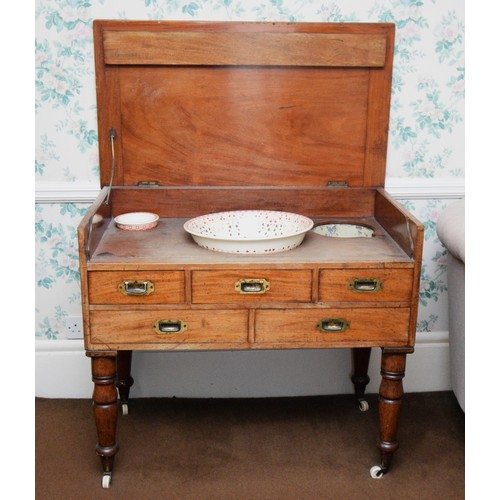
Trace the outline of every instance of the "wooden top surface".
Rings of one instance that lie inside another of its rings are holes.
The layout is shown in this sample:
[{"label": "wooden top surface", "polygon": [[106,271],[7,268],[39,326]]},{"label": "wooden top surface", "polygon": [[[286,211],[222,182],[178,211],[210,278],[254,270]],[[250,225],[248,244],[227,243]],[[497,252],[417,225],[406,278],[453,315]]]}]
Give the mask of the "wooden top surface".
[{"label": "wooden top surface", "polygon": [[346,181],[351,186],[384,186],[395,25],[368,23],[237,23],[129,21],[94,21],[94,31],[101,185],[110,185],[113,151],[115,155],[113,185],[133,186],[142,181],[155,181],[164,186],[326,186],[329,181]]},{"label": "wooden top surface", "polygon": [[294,250],[272,254],[247,256],[216,252],[199,247],[183,228],[184,223],[189,219],[161,218],[157,228],[147,231],[125,231],[118,229],[112,221],[108,219],[102,237],[88,263],[88,269],[97,268],[101,265],[122,267],[166,267],[219,265],[223,267],[231,266],[301,267],[305,264],[338,264],[342,267],[354,267],[358,265],[379,267],[396,263],[402,266],[412,266],[413,262],[373,218],[364,218],[352,219],[348,222],[365,224],[375,229],[373,238],[332,238],[308,232],[302,244]]}]

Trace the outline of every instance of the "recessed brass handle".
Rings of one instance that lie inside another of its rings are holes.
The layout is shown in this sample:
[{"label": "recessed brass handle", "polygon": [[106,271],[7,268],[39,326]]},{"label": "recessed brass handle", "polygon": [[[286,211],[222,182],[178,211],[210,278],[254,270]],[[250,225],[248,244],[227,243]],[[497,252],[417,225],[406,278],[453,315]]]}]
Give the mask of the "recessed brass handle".
[{"label": "recessed brass handle", "polygon": [[119,284],[118,288],[121,293],[126,296],[145,296],[151,294],[154,290],[154,283],[147,280],[142,281],[134,280],[124,280]]},{"label": "recessed brass handle", "polygon": [[356,292],[361,292],[370,293],[377,292],[382,289],[383,283],[379,278],[353,278],[349,283],[349,290]]},{"label": "recessed brass handle", "polygon": [[270,283],[265,279],[239,279],[235,284],[235,290],[242,294],[262,294],[266,292],[270,289]]},{"label": "recessed brass handle", "polygon": [[346,331],[350,326],[349,320],[342,318],[326,318],[318,321],[316,325],[317,329],[324,333],[341,333]]},{"label": "recessed brass handle", "polygon": [[188,324],[181,320],[165,319],[161,319],[156,321],[153,325],[153,329],[156,333],[161,334],[176,334],[185,332],[188,328]]}]

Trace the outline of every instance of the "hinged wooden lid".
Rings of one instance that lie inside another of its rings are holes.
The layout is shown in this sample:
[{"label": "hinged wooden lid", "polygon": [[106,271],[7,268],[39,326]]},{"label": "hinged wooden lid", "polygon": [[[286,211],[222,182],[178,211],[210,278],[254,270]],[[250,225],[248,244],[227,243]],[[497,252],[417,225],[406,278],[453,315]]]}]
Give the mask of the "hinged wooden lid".
[{"label": "hinged wooden lid", "polygon": [[113,185],[137,185],[141,182],[171,186],[322,186],[338,182],[353,186],[384,186],[394,40],[394,24],[310,23],[239,23],[128,21],[94,21],[94,30],[101,185],[110,185],[114,153]]}]

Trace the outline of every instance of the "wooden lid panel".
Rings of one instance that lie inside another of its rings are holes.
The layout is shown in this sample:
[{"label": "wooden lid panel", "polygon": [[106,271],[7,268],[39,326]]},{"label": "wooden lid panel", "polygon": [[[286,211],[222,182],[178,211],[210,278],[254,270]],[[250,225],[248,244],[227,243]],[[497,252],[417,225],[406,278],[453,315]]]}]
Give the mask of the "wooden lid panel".
[{"label": "wooden lid panel", "polygon": [[[345,181],[350,186],[384,186],[391,82],[394,28],[391,24],[307,23],[218,23],[94,21],[101,186],[111,182],[112,149],[115,155],[113,185],[135,185],[142,181],[154,181],[167,186],[324,186],[331,181]],[[117,132],[111,148],[110,131]]]},{"label": "wooden lid panel", "polygon": [[[328,69],[311,69],[307,71],[286,68],[205,68],[146,68],[121,68],[120,82],[123,165],[140,165],[140,169],[126,168],[122,177],[124,185],[134,185],[143,180],[156,180],[162,185],[304,185],[325,186],[329,180],[349,179],[349,185],[363,186],[363,169],[365,152],[368,70],[338,70],[334,74]],[[159,77],[166,83],[152,93]]]},{"label": "wooden lid panel", "polygon": [[104,45],[105,65],[173,65],[288,66],[382,67],[385,63],[386,53],[386,38],[384,34],[374,34],[368,41],[365,35],[354,33],[317,33],[312,38],[310,33],[284,32],[264,32],[246,31],[243,23],[240,32],[194,31],[184,30],[180,27],[171,31],[164,32],[154,31],[119,31],[109,30],[104,32]]}]

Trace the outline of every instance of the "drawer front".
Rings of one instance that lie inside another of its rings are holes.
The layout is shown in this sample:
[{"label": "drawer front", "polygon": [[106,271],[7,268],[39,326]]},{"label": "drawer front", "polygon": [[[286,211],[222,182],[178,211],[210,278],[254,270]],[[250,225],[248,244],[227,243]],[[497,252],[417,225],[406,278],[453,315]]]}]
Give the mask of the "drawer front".
[{"label": "drawer front", "polygon": [[259,270],[213,271],[192,271],[192,303],[199,304],[236,303],[289,302],[311,302],[312,270]]},{"label": "drawer front", "polygon": [[96,343],[188,343],[241,343],[247,341],[248,333],[248,312],[244,310],[201,311],[185,310],[118,311],[103,310],[91,311],[90,320],[91,342]]},{"label": "drawer front", "polygon": [[320,270],[319,298],[320,302],[363,302],[396,301],[408,302],[411,300],[413,279],[413,269],[346,269],[342,270]]},{"label": "drawer front", "polygon": [[167,271],[163,272],[157,271],[150,272],[144,271],[97,271],[89,272],[89,300],[91,304],[172,304],[185,302],[184,271]]},{"label": "drawer front", "polygon": [[273,310],[262,310],[256,311],[255,324],[255,341],[265,343],[309,343],[318,344],[334,342],[379,341],[389,341],[400,342],[408,339],[410,310],[406,308],[371,308],[341,309],[332,309]]}]

